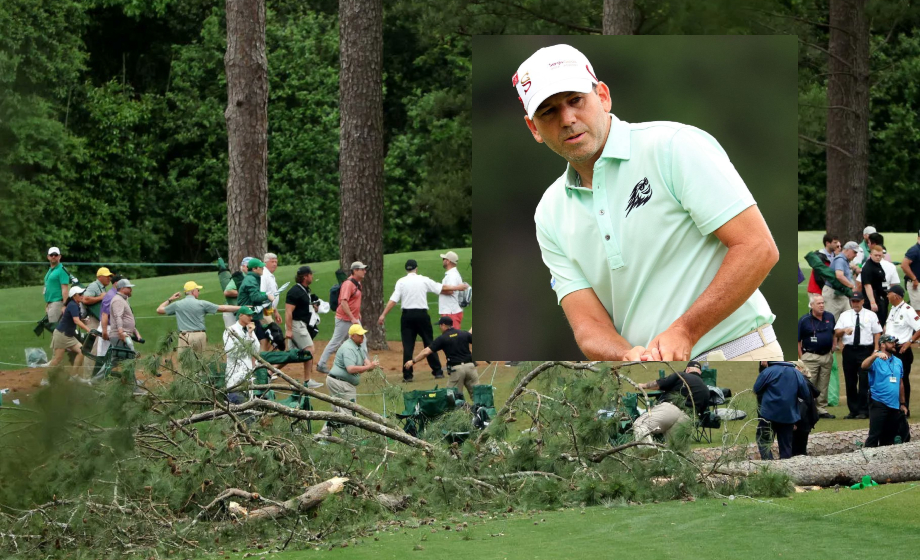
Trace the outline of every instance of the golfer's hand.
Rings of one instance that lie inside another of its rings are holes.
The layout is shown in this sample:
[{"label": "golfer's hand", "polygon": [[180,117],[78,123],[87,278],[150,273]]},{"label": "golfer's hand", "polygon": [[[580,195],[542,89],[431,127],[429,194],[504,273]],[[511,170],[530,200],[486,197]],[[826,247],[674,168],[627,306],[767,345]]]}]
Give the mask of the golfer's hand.
[{"label": "golfer's hand", "polygon": [[371,365],[371,361],[367,358],[365,358],[364,363],[365,366],[367,366]]},{"label": "golfer's hand", "polygon": [[255,324],[251,322],[246,327],[249,332],[253,332],[255,329]]},{"label": "golfer's hand", "polygon": [[693,343],[688,334],[681,329],[670,327],[653,339],[640,359],[658,361],[683,361],[690,360]]},{"label": "golfer's hand", "polygon": [[408,360],[404,365],[404,369],[409,369],[413,367],[414,365],[413,361],[412,360]]},{"label": "golfer's hand", "polygon": [[878,312],[878,307],[876,303],[874,301],[871,305],[871,310],[874,312]]},{"label": "golfer's hand", "polygon": [[360,320],[355,318],[356,319],[352,319],[352,324],[356,324],[360,325]]},{"label": "golfer's hand", "polygon": [[380,360],[375,358],[371,363],[372,366],[377,367],[380,365],[379,361]]},{"label": "golfer's hand", "polygon": [[182,292],[177,292],[170,296],[170,300],[174,300],[178,299],[182,297]]},{"label": "golfer's hand", "polygon": [[849,335],[849,334],[853,334],[854,330],[855,329],[851,328],[847,327],[849,328],[844,329],[844,332]]},{"label": "golfer's hand", "polygon": [[385,321],[385,317],[384,315],[380,315],[378,319],[378,325],[383,325]]},{"label": "golfer's hand", "polygon": [[291,339],[293,338],[293,334],[291,329],[287,329],[285,333],[285,338],[287,339]]},{"label": "golfer's hand", "polygon": [[917,289],[920,288],[920,279],[917,280],[913,280],[912,282],[911,280],[913,289]]},{"label": "golfer's hand", "polygon": [[266,294],[268,301],[273,302],[275,298],[273,294]]},{"label": "golfer's hand", "polygon": [[900,346],[900,353],[903,353],[910,349],[911,343],[911,341],[908,341]]},{"label": "golfer's hand", "polygon": [[627,352],[623,357],[623,361],[640,361],[642,355],[646,352],[646,348],[642,346],[636,346]]}]

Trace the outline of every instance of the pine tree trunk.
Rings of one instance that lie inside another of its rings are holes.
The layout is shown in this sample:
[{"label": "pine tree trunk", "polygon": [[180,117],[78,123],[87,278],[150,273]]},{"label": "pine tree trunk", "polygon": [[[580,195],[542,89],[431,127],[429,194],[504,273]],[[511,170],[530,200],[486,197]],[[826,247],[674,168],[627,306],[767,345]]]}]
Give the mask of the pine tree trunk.
[{"label": "pine tree trunk", "polygon": [[268,199],[267,168],[267,119],[268,85],[265,39],[266,14],[264,0],[226,0],[227,40],[225,63],[228,97],[225,119],[227,124],[229,169],[227,195],[229,262],[238,263],[246,256],[262,256],[267,248],[267,221]]},{"label": "pine tree trunk", "polygon": [[635,11],[634,0],[604,0],[603,17],[603,35],[630,35],[634,34],[635,17]]},{"label": "pine tree trunk", "polygon": [[844,454],[814,457],[805,456],[782,460],[764,461],[753,461],[729,464],[720,471],[729,474],[742,474],[754,472],[764,468],[787,473],[796,485],[832,486],[836,484],[849,485],[856,483],[866,474],[879,483],[920,480],[920,441],[911,443],[867,449]]},{"label": "pine tree trunk", "polygon": [[865,8],[866,0],[831,0],[829,10],[830,21],[827,96],[828,100],[826,161],[827,165],[826,229],[846,240],[861,240],[862,230],[866,224],[868,165],[869,60],[869,30]]},{"label": "pine tree trunk", "polygon": [[383,164],[384,157],[382,101],[382,0],[359,1],[355,0],[340,0],[340,111],[341,119],[339,168],[341,189],[340,212],[340,263],[346,271],[353,261],[362,261],[369,266],[364,282],[362,298],[362,324],[369,332],[368,347],[379,350],[387,347],[384,327],[377,325],[377,318],[383,311]]},{"label": "pine tree trunk", "polygon": [[[868,437],[868,429],[833,432],[814,432],[809,436],[807,451],[808,456],[822,456],[853,452],[859,449]],[[720,458],[725,452],[721,448],[714,447],[710,448],[698,448],[693,451],[694,457],[710,463]],[[753,460],[761,459],[756,444],[750,444],[742,449],[742,458]],[[920,441],[920,424],[910,424],[911,441]],[[778,447],[774,441],[772,448],[774,457],[778,457]]]}]

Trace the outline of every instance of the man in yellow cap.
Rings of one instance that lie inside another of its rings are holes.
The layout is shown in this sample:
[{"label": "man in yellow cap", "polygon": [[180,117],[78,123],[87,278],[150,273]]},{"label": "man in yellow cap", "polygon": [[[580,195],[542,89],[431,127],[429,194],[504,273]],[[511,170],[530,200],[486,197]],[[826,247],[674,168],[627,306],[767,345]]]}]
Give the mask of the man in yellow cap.
[{"label": "man in yellow cap", "polygon": [[[97,270],[96,280],[84,289],[82,302],[88,312],[88,316],[85,323],[89,330],[96,330],[101,332],[100,323],[102,315],[101,308],[103,299],[112,282],[113,273],[106,267],[102,267]],[[93,354],[98,356],[104,354],[99,351],[101,337],[98,337],[93,349]]]},{"label": "man in yellow cap", "polygon": [[[330,395],[336,397],[356,403],[356,388],[360,381],[360,374],[370,371],[380,365],[377,359],[372,361],[368,359],[366,351],[362,347],[366,330],[359,324],[352,324],[348,331],[348,339],[337,350],[332,367],[327,376],[327,383]],[[330,436],[334,425],[327,422],[326,426],[321,430],[320,435]],[[349,413],[348,409],[334,406],[332,411],[336,412]]]},{"label": "man in yellow cap", "polygon": [[183,292],[177,292],[171,296],[157,308],[157,314],[176,315],[179,336],[178,349],[191,347],[197,352],[203,351],[207,343],[205,320],[205,315],[226,312],[235,312],[239,310],[240,306],[220,305],[198,299],[202,286],[193,281],[189,281],[184,284],[183,290],[186,297],[182,298]]}]

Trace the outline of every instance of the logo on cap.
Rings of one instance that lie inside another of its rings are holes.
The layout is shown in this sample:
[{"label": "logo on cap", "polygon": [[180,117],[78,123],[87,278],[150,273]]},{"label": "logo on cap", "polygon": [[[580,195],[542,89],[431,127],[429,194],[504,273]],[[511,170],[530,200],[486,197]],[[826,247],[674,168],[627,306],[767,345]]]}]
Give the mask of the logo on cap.
[{"label": "logo on cap", "polygon": [[519,80],[518,75],[519,74],[515,73],[512,79],[512,86],[515,87],[518,83]]},{"label": "logo on cap", "polygon": [[529,74],[530,73],[525,73],[523,77],[521,79],[521,85],[524,89],[524,94],[528,93],[530,88],[532,84]]}]

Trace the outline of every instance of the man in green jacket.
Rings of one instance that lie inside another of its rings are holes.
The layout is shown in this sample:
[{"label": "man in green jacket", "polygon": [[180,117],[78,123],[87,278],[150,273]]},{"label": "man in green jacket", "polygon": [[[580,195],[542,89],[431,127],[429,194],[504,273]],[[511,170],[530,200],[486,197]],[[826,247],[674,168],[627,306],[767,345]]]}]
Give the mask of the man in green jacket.
[{"label": "man in green jacket", "polygon": [[[253,308],[264,303],[274,301],[274,295],[262,292],[260,287],[261,283],[261,275],[264,269],[265,265],[260,259],[253,258],[249,260],[247,267],[248,272],[238,287],[237,305]],[[267,331],[257,319],[255,322],[255,331],[257,339],[261,341],[270,339]]]}]

